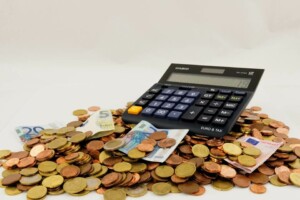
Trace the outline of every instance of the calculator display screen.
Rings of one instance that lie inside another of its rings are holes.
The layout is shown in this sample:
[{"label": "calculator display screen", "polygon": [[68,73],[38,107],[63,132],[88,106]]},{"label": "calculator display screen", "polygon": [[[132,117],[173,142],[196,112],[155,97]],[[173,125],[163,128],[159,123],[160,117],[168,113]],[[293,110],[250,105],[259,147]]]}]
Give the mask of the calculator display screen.
[{"label": "calculator display screen", "polygon": [[207,85],[220,86],[230,87],[239,88],[248,88],[249,84],[250,84],[251,80],[250,78],[232,77],[228,76],[221,76],[198,74],[193,74],[181,73],[173,72],[175,73],[171,73],[171,74],[167,80],[167,81],[174,82],[184,83],[197,84]]}]

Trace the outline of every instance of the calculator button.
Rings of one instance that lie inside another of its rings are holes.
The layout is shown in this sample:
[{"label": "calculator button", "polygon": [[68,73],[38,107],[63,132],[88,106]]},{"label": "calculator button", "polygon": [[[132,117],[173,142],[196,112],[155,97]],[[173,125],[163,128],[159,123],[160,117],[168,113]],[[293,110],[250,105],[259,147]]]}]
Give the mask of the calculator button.
[{"label": "calculator button", "polygon": [[173,103],[165,102],[161,107],[161,108],[168,109],[172,109],[175,105],[175,103]]},{"label": "calculator button", "polygon": [[148,105],[151,107],[156,107],[156,108],[160,106],[162,103],[161,101],[153,101]]},{"label": "calculator button", "polygon": [[141,106],[143,106],[147,104],[148,102],[148,100],[147,100],[141,99],[143,100],[138,100],[136,103],[136,105]]},{"label": "calculator button", "polygon": [[143,116],[144,115],[152,115],[153,113],[156,109],[155,108],[147,107],[142,111]]},{"label": "calculator button", "polygon": [[218,91],[218,90],[214,88],[210,88],[210,89],[206,91],[212,93],[217,93]]},{"label": "calculator button", "polygon": [[179,104],[177,105],[176,105],[174,109],[177,110],[181,111],[185,111],[188,107],[188,105],[184,104]]},{"label": "calculator button", "polygon": [[233,111],[229,110],[220,110],[221,111],[217,114],[220,116],[229,117],[232,115]]},{"label": "calculator button", "polygon": [[169,111],[164,109],[158,109],[154,114],[154,116],[158,117],[162,117],[162,118],[166,116],[167,115]]},{"label": "calculator button", "polygon": [[219,101],[212,101],[209,106],[214,108],[218,108],[222,106],[223,102]]},{"label": "calculator button", "polygon": [[218,94],[217,96],[216,94],[215,100],[225,101],[227,99],[228,95],[222,94]]},{"label": "calculator button", "polygon": [[215,117],[212,122],[214,124],[219,125],[223,125],[227,122],[227,118],[217,117]]},{"label": "calculator button", "polygon": [[200,117],[196,120],[201,123],[206,123],[210,122],[210,121],[212,118],[212,116],[204,115],[200,115]]},{"label": "calculator button", "polygon": [[160,87],[155,87],[153,88],[152,88],[148,91],[151,93],[157,94],[158,93],[162,90],[161,89]]},{"label": "calculator button", "polygon": [[208,93],[204,94],[202,98],[205,99],[212,99],[214,96],[215,95],[211,93]]},{"label": "calculator button", "polygon": [[208,104],[209,100],[201,100],[203,99],[199,100],[196,104],[198,106],[206,106]]},{"label": "calculator button", "polygon": [[204,111],[205,114],[214,115],[217,111],[217,109],[215,108],[206,108]]},{"label": "calculator button", "polygon": [[179,96],[184,96],[187,92],[187,90],[178,90],[173,94]]},{"label": "calculator button", "polygon": [[183,120],[189,120],[189,121],[193,120],[198,116],[201,111],[202,111],[203,107],[197,107],[193,106],[191,107],[187,110],[187,111],[182,117]]},{"label": "calculator button", "polygon": [[231,94],[233,92],[230,90],[223,89],[219,91],[221,92],[219,93],[224,94]]},{"label": "calculator button", "polygon": [[162,89],[164,90],[160,93],[169,95],[172,94],[175,90],[176,89],[167,88],[166,89]]},{"label": "calculator button", "polygon": [[194,100],[194,98],[190,98],[186,97],[182,99],[181,102],[182,103],[188,104],[192,104]]},{"label": "calculator button", "polygon": [[246,92],[242,91],[235,91],[234,93],[235,95],[239,95],[243,96],[246,95]]},{"label": "calculator button", "polygon": [[229,102],[225,103],[224,108],[227,109],[235,109],[237,107],[237,103],[227,103]]},{"label": "calculator button", "polygon": [[191,90],[193,91],[189,91],[186,96],[189,97],[194,97],[195,98],[199,96],[200,94],[200,92],[199,91],[195,91]]},{"label": "calculator button", "polygon": [[241,96],[231,96],[229,99],[229,101],[234,102],[240,102],[241,101],[243,97]]},{"label": "calculator button", "polygon": [[167,118],[172,119],[179,119],[182,114],[182,112],[178,111],[172,111],[168,114]]},{"label": "calculator button", "polygon": [[154,96],[154,94],[148,94],[150,93],[146,94],[143,96],[143,99],[151,100]]},{"label": "calculator button", "polygon": [[170,96],[166,95],[158,95],[155,99],[157,100],[164,101]]},{"label": "calculator button", "polygon": [[177,96],[172,96],[167,100],[170,102],[179,102],[181,99],[181,97]]},{"label": "calculator button", "polygon": [[141,112],[143,108],[140,106],[132,106],[128,109],[128,113],[133,115],[137,115]]}]

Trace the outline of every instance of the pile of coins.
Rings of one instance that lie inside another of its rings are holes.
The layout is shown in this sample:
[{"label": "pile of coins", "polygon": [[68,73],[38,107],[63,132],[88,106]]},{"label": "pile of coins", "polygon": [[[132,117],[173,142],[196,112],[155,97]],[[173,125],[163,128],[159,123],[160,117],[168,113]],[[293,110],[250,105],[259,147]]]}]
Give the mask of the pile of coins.
[{"label": "pile of coins", "polygon": [[[300,187],[300,139],[288,137],[289,127],[282,122],[272,119],[266,114],[260,113],[261,108],[256,106],[245,110],[241,115],[230,133],[222,138],[209,138],[199,135],[188,135],[183,139],[170,157],[163,163],[148,162],[143,160],[147,153],[153,151],[155,145],[164,148],[172,147],[176,142],[172,139],[167,137],[164,132],[155,132],[126,155],[117,150],[125,144],[122,138],[136,125],[123,123],[122,118],[123,109],[111,110],[115,124],[115,130],[96,133],[75,131],[89,116],[89,111],[98,111],[100,107],[94,106],[87,110],[81,109],[72,112],[78,119],[59,129],[49,129],[41,131],[39,136],[24,143],[24,151],[14,152],[7,150],[0,150],[0,164],[5,169],[0,180],[0,187],[4,187],[7,195],[15,195],[27,191],[27,199],[37,200],[42,199],[49,195],[56,195],[64,193],[74,196],[85,195],[93,191],[103,195],[104,200],[119,199],[124,199],[128,196],[139,197],[150,191],[157,195],[165,195],[169,193],[183,193],[191,195],[203,195],[205,191],[205,185],[211,184],[214,189],[222,191],[230,190],[235,186],[243,188],[248,188],[254,193],[261,194],[266,192],[265,184],[270,183],[276,186],[294,185]],[[243,171],[227,163],[225,159],[236,161],[243,166],[248,167],[256,165],[256,158],[260,156],[260,150],[247,143],[236,140],[245,134],[259,139],[284,143],[267,161],[251,174],[247,174]]]}]

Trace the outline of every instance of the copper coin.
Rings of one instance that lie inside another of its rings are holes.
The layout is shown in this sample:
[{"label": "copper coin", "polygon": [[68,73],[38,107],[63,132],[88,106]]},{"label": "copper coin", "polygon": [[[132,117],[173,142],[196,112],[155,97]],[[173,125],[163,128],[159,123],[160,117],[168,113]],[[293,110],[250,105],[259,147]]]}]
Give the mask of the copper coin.
[{"label": "copper coin", "polygon": [[65,155],[65,160],[68,161],[74,160],[75,159],[79,157],[79,153],[77,152],[75,152],[70,154],[66,156]]},{"label": "copper coin", "polygon": [[213,147],[218,147],[223,145],[224,143],[224,141],[219,139],[209,139],[211,140],[207,140],[206,143],[208,146]]},{"label": "copper coin", "polygon": [[241,174],[237,174],[232,180],[233,182],[236,186],[244,188],[249,187],[249,186],[251,182],[249,178]]},{"label": "copper coin", "polygon": [[264,164],[262,165],[258,168],[258,170],[259,172],[268,176],[270,176],[274,174],[274,170],[266,165]]},{"label": "copper coin", "polygon": [[227,165],[221,165],[221,168],[220,175],[225,178],[234,178],[237,174],[235,169]]},{"label": "copper coin", "polygon": [[32,147],[37,144],[39,143],[40,139],[38,138],[34,138],[30,140],[25,143],[27,145],[25,146]]},{"label": "copper coin", "polygon": [[21,159],[29,156],[29,152],[25,151],[21,151],[17,152],[12,152],[11,154],[7,159],[13,158],[17,158]]},{"label": "copper coin", "polygon": [[171,178],[172,182],[177,183],[183,183],[187,182],[188,178],[181,178],[177,176],[175,174],[171,176]]},{"label": "copper coin", "polygon": [[182,163],[183,162],[183,158],[175,154],[171,154],[173,155],[170,155],[168,159],[166,161],[167,164],[172,165],[178,165]]},{"label": "copper coin", "polygon": [[176,144],[176,140],[172,138],[167,138],[163,139],[158,142],[158,146],[162,148],[169,148],[175,145]]},{"label": "copper coin", "polygon": [[92,171],[90,170],[93,170],[92,164],[88,163],[87,164],[81,165],[80,168],[80,175],[85,175],[90,172]]},{"label": "copper coin", "polygon": [[206,185],[211,183],[211,179],[206,176],[205,176],[201,173],[200,172],[196,172],[194,175],[195,180],[200,184],[202,185]]},{"label": "copper coin", "polygon": [[142,144],[137,145],[137,149],[140,151],[145,152],[152,152],[154,150],[154,146],[150,144],[140,143]]},{"label": "copper coin", "polygon": [[55,154],[54,150],[45,150],[43,151],[38,154],[37,153],[36,160],[42,162],[40,161],[44,161],[52,158]]},{"label": "copper coin", "polygon": [[289,129],[282,127],[280,127],[276,129],[277,132],[281,134],[284,134],[288,135],[289,131]]},{"label": "copper coin", "polygon": [[195,193],[194,193],[191,195],[199,196],[203,195],[205,192],[206,191],[204,187],[203,186],[199,186],[199,190]]},{"label": "copper coin", "polygon": [[149,171],[148,171],[144,172],[144,173],[140,175],[140,178],[139,183],[142,183],[149,182],[151,178],[151,175]]},{"label": "copper coin", "polygon": [[250,190],[254,193],[258,194],[262,194],[266,192],[266,187],[264,185],[258,184],[253,184],[250,186]]},{"label": "copper coin", "polygon": [[179,151],[185,154],[192,154],[192,147],[189,145],[182,145],[180,146],[179,147]]},{"label": "copper coin", "polygon": [[178,184],[178,189],[182,192],[187,194],[191,194],[195,193],[199,191],[199,186],[196,182],[192,181],[189,181],[184,183]]},{"label": "copper coin", "polygon": [[190,162],[195,164],[196,168],[197,168],[203,165],[204,161],[204,158],[200,157],[195,157],[190,159],[186,162]]},{"label": "copper coin", "polygon": [[92,140],[94,141],[90,141],[87,145],[87,147],[86,145],[88,151],[98,150],[96,151],[98,151],[102,149],[104,145],[103,141],[97,140]]},{"label": "copper coin", "polygon": [[35,158],[33,157],[28,157],[21,159],[19,163],[16,165],[20,168],[24,168],[32,165],[35,164]]},{"label": "copper coin", "polygon": [[264,184],[268,183],[269,180],[268,176],[265,175],[259,172],[254,172],[255,173],[251,173],[249,176],[249,180],[250,179],[252,183],[259,184]]},{"label": "copper coin", "polygon": [[16,187],[18,188],[16,189],[19,189],[21,191],[27,191],[33,187],[34,186],[29,186],[23,185],[19,183],[18,183]]},{"label": "copper coin", "polygon": [[106,158],[103,162],[103,164],[107,166],[111,166],[115,165],[115,164],[123,161],[124,160],[120,157],[108,157],[110,158]]},{"label": "copper coin", "polygon": [[210,152],[213,156],[223,157],[226,156],[225,152],[220,149],[216,148],[212,148],[211,147]]},{"label": "copper coin", "polygon": [[160,140],[167,138],[167,133],[162,131],[156,131],[158,132],[154,132],[148,137],[151,139],[153,139],[157,141]]},{"label": "copper coin", "polygon": [[300,147],[295,147],[293,150],[296,156],[300,158]]},{"label": "copper coin", "polygon": [[155,146],[157,142],[155,141],[157,140],[151,139],[144,139],[144,141],[143,139],[141,143],[144,144],[152,144],[150,145]]},{"label": "copper coin", "polygon": [[10,175],[9,175],[6,177],[2,179],[2,184],[3,186],[7,186],[17,183],[21,178],[22,177],[21,174],[12,174]]},{"label": "copper coin", "polygon": [[8,160],[7,160],[4,165],[10,168],[14,167],[15,166],[19,163],[20,159],[18,158],[12,158]]},{"label": "copper coin", "polygon": [[95,112],[101,109],[100,108],[99,106],[92,106],[88,108],[88,111]]},{"label": "copper coin", "polygon": [[276,175],[277,175],[279,180],[284,183],[289,184],[290,184],[289,177],[290,177],[290,173],[291,173],[289,168],[285,166],[279,166],[281,167],[276,167],[275,170]]},{"label": "copper coin", "polygon": [[219,173],[221,170],[221,166],[218,164],[214,162],[208,161],[209,162],[204,162],[203,169],[208,172],[211,173]]},{"label": "copper coin", "polygon": [[103,185],[105,186],[110,185],[116,181],[116,179],[117,181],[119,177],[119,173],[113,172],[110,173],[105,175],[101,180]]},{"label": "copper coin", "polygon": [[80,168],[74,165],[68,165],[64,167],[63,167],[60,172],[61,175],[66,178],[72,178],[78,176],[80,173]]},{"label": "copper coin", "polygon": [[133,173],[133,177],[131,181],[126,185],[131,186],[139,182],[140,178],[141,178],[139,174],[137,173]]},{"label": "copper coin", "polygon": [[148,163],[147,164],[147,170],[151,171],[152,170],[156,169],[160,164],[161,163],[154,162],[150,162]]}]

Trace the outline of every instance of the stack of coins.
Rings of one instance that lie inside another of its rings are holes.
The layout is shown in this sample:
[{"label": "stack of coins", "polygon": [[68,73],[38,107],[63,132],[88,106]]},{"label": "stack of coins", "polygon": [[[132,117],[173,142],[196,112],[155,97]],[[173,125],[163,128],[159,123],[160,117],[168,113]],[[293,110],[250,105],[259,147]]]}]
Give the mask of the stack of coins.
[{"label": "stack of coins", "polygon": [[[139,197],[150,191],[157,195],[165,195],[169,193],[184,193],[190,195],[203,195],[205,191],[205,185],[211,184],[216,190],[224,191],[229,190],[235,186],[243,188],[247,188],[254,193],[261,194],[266,192],[265,184],[270,183],[275,186],[283,186],[292,185],[300,187],[300,139],[288,137],[289,127],[282,122],[272,119],[266,114],[261,113],[261,108],[257,106],[247,109],[243,112],[230,133],[222,138],[209,138],[199,135],[187,135],[164,163],[159,163],[144,161],[143,159],[149,152],[153,151],[155,145],[164,148],[172,147],[175,143],[174,139],[168,138],[165,132],[156,132],[151,135],[135,148],[129,151],[128,155],[117,150],[124,145],[123,137],[136,125],[123,123],[122,118],[123,109],[111,110],[115,124],[115,130],[98,133],[76,131],[76,127],[80,126],[89,116],[91,112],[97,111],[101,107],[93,106],[88,109],[78,109],[73,112],[77,119],[58,129],[50,129],[42,130],[39,136],[25,143],[23,151],[13,152],[6,150],[0,150],[0,165],[5,169],[0,180],[0,187],[4,187],[7,195],[16,195],[27,191],[27,199],[43,199],[47,195],[56,195],[64,193],[74,196],[82,196],[94,191],[103,195],[105,200],[118,199],[124,199],[128,196]],[[240,169],[228,164],[224,159],[228,159],[236,161],[243,166],[248,167],[256,165],[256,160],[261,154],[260,150],[247,143],[237,141],[238,137],[247,135],[264,140],[284,143],[267,161],[251,174],[247,174]]]}]

